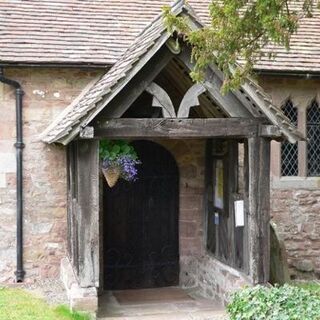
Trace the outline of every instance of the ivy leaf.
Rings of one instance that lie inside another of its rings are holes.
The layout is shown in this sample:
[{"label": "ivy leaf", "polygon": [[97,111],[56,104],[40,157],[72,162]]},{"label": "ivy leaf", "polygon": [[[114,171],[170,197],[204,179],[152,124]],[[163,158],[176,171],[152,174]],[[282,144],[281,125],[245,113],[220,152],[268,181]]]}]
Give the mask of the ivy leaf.
[{"label": "ivy leaf", "polygon": [[112,149],[112,153],[117,155],[118,154],[119,154],[121,149],[119,145],[113,145]]},{"label": "ivy leaf", "polygon": [[122,145],[121,148],[122,153],[126,155],[130,153],[131,149],[130,146],[126,145]]}]

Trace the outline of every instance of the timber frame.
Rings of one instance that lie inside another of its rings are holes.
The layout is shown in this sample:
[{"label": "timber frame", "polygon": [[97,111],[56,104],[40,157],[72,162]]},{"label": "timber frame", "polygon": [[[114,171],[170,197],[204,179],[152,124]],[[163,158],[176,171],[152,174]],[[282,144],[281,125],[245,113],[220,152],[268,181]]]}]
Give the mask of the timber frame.
[{"label": "timber frame", "polygon": [[[269,228],[270,217],[269,212],[270,191],[269,187],[270,165],[270,147],[271,137],[269,131],[274,132],[268,126],[262,125],[258,120],[229,118],[229,119],[115,119],[105,123],[95,130],[95,136],[91,139],[86,138],[72,142],[68,148],[76,150],[76,162],[78,182],[77,198],[72,197],[69,190],[70,217],[79,215],[80,219],[76,219],[77,225],[71,224],[77,233],[69,237],[71,247],[75,247],[72,252],[78,252],[76,264],[81,285],[99,287],[101,282],[101,275],[99,271],[101,262],[99,248],[99,222],[101,218],[101,210],[99,198],[99,177],[100,171],[98,157],[98,141],[103,138],[114,139],[145,139],[160,138],[177,139],[200,138],[210,139],[215,138],[244,142],[245,148],[244,174],[247,186],[242,197],[245,204],[246,219],[247,223],[245,235],[245,241],[247,245],[245,252],[246,265],[244,270],[250,277],[251,281],[255,284],[268,282],[269,276],[270,245]],[[70,173],[74,170],[75,164],[69,161]]]},{"label": "timber frame", "polygon": [[102,139],[106,137],[111,139],[126,138],[132,139],[147,138],[187,139],[194,138],[239,138],[259,136],[267,138],[280,138],[281,134],[277,127],[272,125],[265,125],[257,119],[234,118],[186,119],[173,119],[169,118],[157,119],[131,119],[122,118],[106,120],[103,122],[98,122],[96,128],[92,127],[88,127],[82,132],[80,132],[80,137],[85,139],[90,138]]},{"label": "timber frame", "polygon": [[[166,88],[155,81],[165,72],[174,78],[176,74],[166,70],[169,63],[176,64],[185,69],[181,73],[185,79],[178,78],[176,82],[190,83],[187,74],[193,67],[190,57],[190,48],[180,42],[180,48],[172,50],[172,38],[167,33],[160,17],[146,28],[124,55],[106,74],[87,90],[54,121],[42,135],[43,142],[52,143],[61,143],[68,146],[68,179],[69,183],[68,204],[69,255],[81,287],[101,287],[101,262],[100,253],[101,247],[100,238],[102,213],[100,192],[99,139],[151,139],[155,138],[178,139],[188,139],[192,138],[233,140],[245,142],[245,178],[247,187],[243,196],[247,221],[247,265],[246,272],[253,284],[266,283],[269,278],[270,245],[269,234],[269,207],[270,143],[272,139],[288,139],[292,142],[299,140],[302,136],[279,109],[275,107],[259,86],[249,80],[237,91],[222,95],[220,91],[224,76],[214,65],[207,68],[203,84],[192,84],[183,88],[179,106],[176,110],[169,94],[170,84]],[[160,108],[161,116],[143,118],[137,117],[124,117],[127,111],[136,107],[135,102],[145,93],[152,96],[152,103],[146,107],[152,109]],[[173,11],[189,19],[191,28],[201,27],[189,6],[178,1]],[[201,100],[211,104],[212,112],[217,117],[192,117],[191,112],[202,104]]]}]

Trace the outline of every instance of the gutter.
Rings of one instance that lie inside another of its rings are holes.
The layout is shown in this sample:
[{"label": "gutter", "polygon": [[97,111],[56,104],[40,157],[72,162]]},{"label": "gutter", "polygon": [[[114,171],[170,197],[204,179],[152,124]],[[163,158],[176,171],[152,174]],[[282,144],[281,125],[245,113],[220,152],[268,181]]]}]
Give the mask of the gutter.
[{"label": "gutter", "polygon": [[22,98],[24,93],[21,87],[20,83],[14,80],[6,78],[3,74],[3,70],[4,69],[0,68],[0,82],[9,85],[15,89],[16,97],[16,142],[14,145],[16,149],[16,167],[17,171],[16,176],[16,201],[17,213],[16,220],[17,224],[16,233],[17,240],[16,244],[17,248],[17,265],[15,274],[16,276],[16,282],[23,282],[24,278],[25,272],[23,268],[23,168],[22,164],[23,158],[23,149],[25,146],[23,142],[22,119]]},{"label": "gutter", "polygon": [[60,63],[58,62],[54,63],[46,62],[48,63],[20,62],[6,62],[0,61],[0,69],[1,67],[12,68],[74,68],[88,70],[93,70],[97,69],[98,70],[100,69],[104,71],[110,69],[114,63],[115,62],[106,64],[102,63],[69,63]]},{"label": "gutter", "polygon": [[295,78],[307,80],[312,79],[320,79],[320,72],[314,72],[294,71],[280,71],[282,70],[276,71],[259,69],[255,69],[254,71],[257,75],[262,76],[281,77]]}]

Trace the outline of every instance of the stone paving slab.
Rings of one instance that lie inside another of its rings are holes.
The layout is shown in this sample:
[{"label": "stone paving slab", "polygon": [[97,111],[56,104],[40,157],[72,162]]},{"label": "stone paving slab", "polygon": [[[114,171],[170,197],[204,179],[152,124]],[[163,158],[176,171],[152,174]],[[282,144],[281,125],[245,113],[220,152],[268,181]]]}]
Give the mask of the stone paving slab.
[{"label": "stone paving slab", "polygon": [[228,319],[225,313],[213,312],[205,314],[199,314],[177,313],[173,313],[169,315],[160,314],[156,315],[141,316],[123,317],[114,317],[98,318],[98,320],[226,320]]},{"label": "stone paving slab", "polygon": [[125,292],[109,292],[100,298],[100,305],[99,309],[98,320],[159,320],[163,319],[168,320],[227,320],[226,312],[220,303],[207,299],[195,296],[187,290],[183,290],[179,288],[163,288],[161,289],[135,290],[129,290]]}]

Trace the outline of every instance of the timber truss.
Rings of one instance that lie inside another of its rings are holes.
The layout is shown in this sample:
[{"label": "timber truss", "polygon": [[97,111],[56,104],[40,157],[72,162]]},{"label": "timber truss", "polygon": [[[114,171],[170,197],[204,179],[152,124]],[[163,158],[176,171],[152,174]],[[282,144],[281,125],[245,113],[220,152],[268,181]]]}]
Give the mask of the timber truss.
[{"label": "timber truss", "polygon": [[[174,58],[182,62],[188,70],[192,70],[194,66],[191,60],[191,50],[183,42],[176,46],[176,41],[167,31],[162,20],[162,16],[159,16],[141,33],[123,55],[112,67],[107,73],[88,87],[82,93],[45,131],[41,136],[42,140],[48,143],[58,142],[66,145],[80,135],[87,137],[82,131],[92,130],[86,128],[91,126],[98,116],[111,119],[123,117],[126,111],[145,90],[153,95],[153,107],[160,106],[163,110],[162,114],[164,118],[186,118],[189,114],[190,108],[198,103],[198,98],[205,90],[217,107],[223,111],[225,117],[246,118],[264,118],[265,122],[278,128],[275,138],[279,138],[278,133],[292,142],[303,139],[301,135],[285,116],[280,109],[273,105],[271,100],[257,84],[249,79],[238,89],[223,96],[220,91],[223,80],[223,76],[219,69],[214,65],[209,66],[205,74],[203,83],[191,86],[183,98],[179,110],[174,110],[171,100],[163,89],[153,81],[169,63]],[[174,13],[185,18],[191,29],[201,28],[202,24],[195,15],[191,7],[183,1],[179,1],[171,8]]]}]

